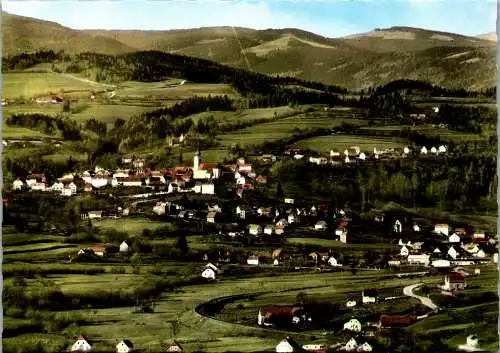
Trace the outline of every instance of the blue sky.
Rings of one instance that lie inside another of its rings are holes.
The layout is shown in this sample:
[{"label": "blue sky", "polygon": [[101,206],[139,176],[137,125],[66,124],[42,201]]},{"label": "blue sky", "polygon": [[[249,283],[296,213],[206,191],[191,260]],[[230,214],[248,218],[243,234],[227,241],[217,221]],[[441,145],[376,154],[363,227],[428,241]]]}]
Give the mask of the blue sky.
[{"label": "blue sky", "polygon": [[266,1],[244,0],[115,0],[111,1],[97,0],[91,1],[85,0],[75,1],[53,0],[49,1],[3,0],[2,4],[3,10],[15,14],[53,21],[74,29],[134,29],[157,30],[180,29],[210,26],[238,26],[258,29],[295,27],[330,37],[335,37],[370,31],[374,29],[400,25],[425,28],[469,35],[475,35],[496,31],[496,0],[270,0]]}]

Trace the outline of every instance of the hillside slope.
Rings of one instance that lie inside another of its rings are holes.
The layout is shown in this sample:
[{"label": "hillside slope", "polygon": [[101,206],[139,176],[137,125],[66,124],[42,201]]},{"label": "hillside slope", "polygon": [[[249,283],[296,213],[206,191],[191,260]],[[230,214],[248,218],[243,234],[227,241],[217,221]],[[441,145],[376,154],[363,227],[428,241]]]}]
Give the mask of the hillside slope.
[{"label": "hillside slope", "polygon": [[3,13],[4,48],[3,53],[8,56],[23,51],[34,51],[38,49],[63,49],[71,53],[89,51],[107,54],[116,54],[140,50],[155,50],[206,59],[223,64],[267,74],[292,76],[302,79],[343,86],[353,89],[360,89],[384,84],[396,79],[416,79],[451,88],[472,88],[477,89],[489,87],[496,84],[495,42],[456,34],[406,27],[397,27],[341,38],[332,39],[298,29],[258,30],[235,27],[211,27],[186,30],[155,31],[75,30],[50,22],[15,16]]},{"label": "hillside slope", "polygon": [[93,51],[108,54],[114,54],[134,51],[135,49],[113,39],[102,36],[93,36],[81,31],[71,29],[52,22],[14,15],[2,11],[3,55],[13,55],[25,52],[31,52],[43,49],[50,49],[55,51],[64,50],[70,53],[75,53],[83,51]]}]

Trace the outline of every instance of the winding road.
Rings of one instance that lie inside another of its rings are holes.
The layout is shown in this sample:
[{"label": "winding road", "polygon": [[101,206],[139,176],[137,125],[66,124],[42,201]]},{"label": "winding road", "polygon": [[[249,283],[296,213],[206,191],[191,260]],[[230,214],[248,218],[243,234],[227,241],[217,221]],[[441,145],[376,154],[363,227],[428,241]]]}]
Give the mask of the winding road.
[{"label": "winding road", "polygon": [[403,294],[417,299],[424,305],[428,307],[433,310],[435,310],[439,308],[430,298],[417,295],[413,293],[414,289],[415,289],[423,285],[423,283],[417,283],[419,284],[415,284],[407,286],[403,288]]}]

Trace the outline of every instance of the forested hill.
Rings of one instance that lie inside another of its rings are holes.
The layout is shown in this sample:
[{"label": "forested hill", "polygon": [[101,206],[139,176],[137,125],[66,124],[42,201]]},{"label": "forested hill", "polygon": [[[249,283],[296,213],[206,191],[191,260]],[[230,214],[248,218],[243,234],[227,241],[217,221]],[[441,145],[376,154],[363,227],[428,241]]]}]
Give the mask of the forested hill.
[{"label": "forested hill", "polygon": [[62,50],[71,54],[90,52],[109,54],[120,54],[146,50],[155,50],[165,53],[172,53],[209,60],[232,67],[270,75],[291,76],[306,80],[341,86],[351,89],[365,89],[386,84],[391,81],[401,79],[423,80],[442,87],[451,88],[483,89],[496,83],[495,42],[478,38],[408,27],[397,27],[341,38],[326,38],[313,33],[293,28],[266,30],[255,30],[247,28],[217,27],[161,31],[97,31],[75,30],[51,22],[7,14],[2,12],[3,53],[4,57],[26,52],[31,53],[41,50]]}]

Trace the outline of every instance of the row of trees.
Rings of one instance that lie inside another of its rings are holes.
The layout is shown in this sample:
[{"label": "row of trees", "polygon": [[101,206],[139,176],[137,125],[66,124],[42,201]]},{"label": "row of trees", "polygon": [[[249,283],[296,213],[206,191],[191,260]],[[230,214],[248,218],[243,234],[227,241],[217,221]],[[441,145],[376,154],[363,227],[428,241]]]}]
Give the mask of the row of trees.
[{"label": "row of trees", "polygon": [[49,135],[54,135],[61,134],[64,139],[69,140],[81,140],[80,130],[76,122],[72,120],[35,113],[36,114],[15,114],[7,118],[6,123],[11,126],[20,126],[32,129],[38,129]]}]

